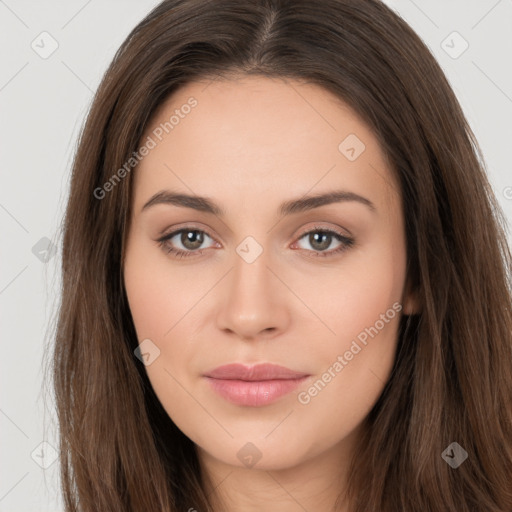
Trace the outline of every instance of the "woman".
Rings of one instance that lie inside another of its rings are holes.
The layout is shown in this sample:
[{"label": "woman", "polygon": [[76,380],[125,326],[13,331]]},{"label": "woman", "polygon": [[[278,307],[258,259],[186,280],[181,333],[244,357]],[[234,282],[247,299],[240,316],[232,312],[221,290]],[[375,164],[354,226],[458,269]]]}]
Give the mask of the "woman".
[{"label": "woman", "polygon": [[510,283],[511,256],[504,233],[504,221],[486,178],[477,142],[444,75],[430,52],[404,21],[379,1],[331,0],[320,2],[171,0],[162,2],[132,31],[116,55],[97,92],[77,149],[63,235],[63,297],[56,338],[54,379],[61,434],[61,467],[66,510],[153,511],[311,510],[320,511],[508,511],[512,509],[512,330]]}]

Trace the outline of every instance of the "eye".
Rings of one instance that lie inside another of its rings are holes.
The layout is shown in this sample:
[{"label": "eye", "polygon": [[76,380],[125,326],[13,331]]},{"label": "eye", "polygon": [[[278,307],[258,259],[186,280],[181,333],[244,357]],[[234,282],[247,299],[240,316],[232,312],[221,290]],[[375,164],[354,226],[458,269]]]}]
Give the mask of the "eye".
[{"label": "eye", "polygon": [[[192,227],[186,227],[172,232],[157,240],[158,243],[167,254],[171,254],[178,258],[197,256],[201,255],[207,247],[201,248],[205,242],[205,239],[214,239],[203,230]],[[312,250],[302,248],[312,257],[330,257],[338,254],[354,245],[355,240],[335,230],[316,226],[311,230],[307,231],[300,236],[299,241],[307,237],[306,241],[310,244]],[[334,249],[326,251],[332,245],[333,241],[338,241],[339,245]],[[182,248],[175,246],[180,243]]]},{"label": "eye", "polygon": [[[162,249],[169,254],[173,254],[179,258],[199,255],[203,253],[203,249],[200,249],[206,238],[212,239],[205,231],[193,228],[183,228],[166,235],[158,240],[158,242]],[[183,249],[174,247],[177,243],[182,245]]]},{"label": "eye", "polygon": [[[299,239],[299,241],[305,238],[307,243],[311,246],[313,250],[307,250],[307,251],[311,257],[328,257],[336,255],[346,250],[354,245],[355,240],[335,230],[315,226],[314,229],[305,232]],[[326,250],[332,245],[333,241],[338,241],[339,245],[335,248],[329,251]]]}]

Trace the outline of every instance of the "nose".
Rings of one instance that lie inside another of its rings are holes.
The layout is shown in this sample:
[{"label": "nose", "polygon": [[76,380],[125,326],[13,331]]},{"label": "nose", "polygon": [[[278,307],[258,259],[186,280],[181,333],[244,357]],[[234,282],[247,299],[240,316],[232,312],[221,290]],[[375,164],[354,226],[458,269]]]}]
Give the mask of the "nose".
[{"label": "nose", "polygon": [[254,261],[249,263],[237,254],[233,257],[233,268],[223,281],[221,293],[219,297],[219,309],[217,317],[218,328],[234,337],[246,340],[255,340],[259,338],[269,339],[278,335],[286,329],[290,321],[290,313],[287,305],[293,295],[278,277],[279,271],[272,267],[265,250],[261,255]]}]

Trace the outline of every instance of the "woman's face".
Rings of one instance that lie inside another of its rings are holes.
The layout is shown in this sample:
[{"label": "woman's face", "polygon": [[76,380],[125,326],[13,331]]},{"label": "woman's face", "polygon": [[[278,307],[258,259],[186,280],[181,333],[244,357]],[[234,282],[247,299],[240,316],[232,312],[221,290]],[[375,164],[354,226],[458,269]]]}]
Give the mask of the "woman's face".
[{"label": "woman's face", "polygon": [[[124,264],[125,287],[148,377],[162,405],[178,427],[198,446],[202,455],[229,465],[274,469],[290,467],[326,453],[338,455],[350,448],[360,425],[380,395],[393,367],[400,314],[413,312],[411,301],[404,296],[406,249],[399,191],[376,139],[363,122],[337,98],[318,86],[258,77],[188,84],[173,95],[157,112],[141,142],[148,148],[134,173],[133,206]],[[252,366],[264,363],[286,367],[293,373],[250,372]],[[213,372],[216,368],[236,362],[249,368],[245,374]],[[168,249],[186,252],[182,258]]]}]

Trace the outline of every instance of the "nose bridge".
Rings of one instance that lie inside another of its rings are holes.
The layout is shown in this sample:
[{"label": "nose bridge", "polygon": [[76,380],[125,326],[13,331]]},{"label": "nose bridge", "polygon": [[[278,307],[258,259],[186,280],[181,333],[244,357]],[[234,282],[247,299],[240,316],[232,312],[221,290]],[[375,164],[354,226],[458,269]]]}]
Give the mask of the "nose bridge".
[{"label": "nose bridge", "polygon": [[269,279],[271,273],[268,268],[270,256],[269,251],[260,244],[252,237],[247,237],[236,249],[236,255],[233,259],[234,268],[232,279],[232,293],[243,296],[250,296],[256,293],[263,297],[268,294],[270,284]]},{"label": "nose bridge", "polygon": [[252,337],[263,331],[281,329],[286,318],[286,307],[283,300],[282,291],[278,290],[279,286],[283,286],[270,270],[272,257],[269,251],[253,237],[247,237],[237,246],[232,262],[234,268],[228,277],[226,294],[220,307],[219,316],[219,328],[228,329],[244,337]]},{"label": "nose bridge", "polygon": [[271,302],[271,295],[270,291],[273,287],[272,278],[272,274],[268,268],[271,259],[270,251],[251,236],[245,239],[237,246],[233,261],[234,267],[230,285],[230,292],[231,298],[235,301],[239,308],[245,307],[250,308],[260,307]]}]

